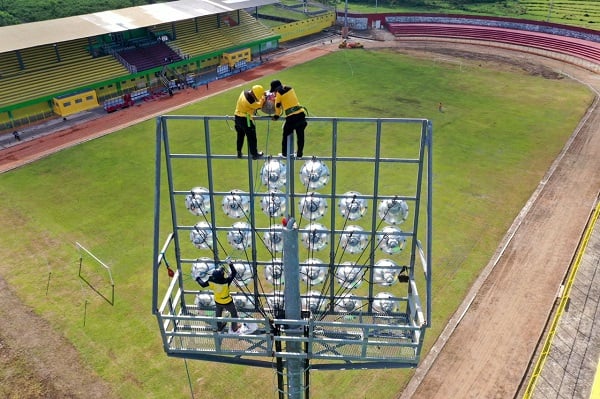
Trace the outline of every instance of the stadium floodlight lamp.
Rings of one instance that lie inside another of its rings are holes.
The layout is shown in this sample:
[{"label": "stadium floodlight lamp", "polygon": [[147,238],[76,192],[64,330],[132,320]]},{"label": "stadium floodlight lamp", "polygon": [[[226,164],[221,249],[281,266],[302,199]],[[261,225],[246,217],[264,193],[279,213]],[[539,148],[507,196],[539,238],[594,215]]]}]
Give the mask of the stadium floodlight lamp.
[{"label": "stadium floodlight lamp", "polygon": [[318,223],[310,223],[305,229],[306,231],[301,234],[301,240],[304,246],[309,249],[316,251],[323,249],[329,242],[329,231],[322,225]]},{"label": "stadium floodlight lamp", "polygon": [[361,226],[352,225],[348,226],[340,236],[340,244],[343,249],[347,252],[351,254],[362,252],[367,246],[369,242],[368,234],[363,234],[364,230]]},{"label": "stadium floodlight lamp", "polygon": [[212,273],[213,270],[215,270],[216,266],[212,258],[205,257],[198,258],[192,265],[191,272],[191,277],[195,280],[199,278],[204,281],[208,280],[208,278]]},{"label": "stadium floodlight lamp", "polygon": [[286,184],[287,180],[287,175],[286,177],[287,169],[285,163],[276,158],[269,158],[263,165],[260,172],[261,180],[262,184],[270,190],[274,189],[278,189],[282,187]]},{"label": "stadium floodlight lamp", "polygon": [[399,303],[398,298],[394,296],[390,293],[385,292],[381,292],[376,295],[373,304],[373,310],[378,313],[382,313],[386,314],[395,313],[399,312]]},{"label": "stadium floodlight lamp", "polygon": [[250,247],[252,243],[252,236],[251,227],[249,223],[243,222],[237,222],[232,225],[232,230],[227,232],[227,239],[230,245],[234,248],[238,250],[242,250],[246,249]]},{"label": "stadium floodlight lamp", "polygon": [[284,311],[284,304],[285,306],[284,300],[284,296],[283,292],[279,291],[275,291],[275,292],[268,294],[266,294],[267,303],[269,307],[274,313],[278,313],[278,311]]},{"label": "stadium floodlight lamp", "polygon": [[314,190],[319,189],[323,187],[327,184],[330,175],[328,167],[321,161],[314,158],[306,161],[301,168],[300,172],[300,177],[303,185],[308,188]]},{"label": "stadium floodlight lamp", "polygon": [[185,201],[185,205],[189,212],[197,216],[204,216],[210,213],[210,199],[209,190],[203,187],[194,187],[186,196]]},{"label": "stadium floodlight lamp", "polygon": [[270,217],[281,216],[285,215],[286,207],[286,200],[284,194],[278,190],[271,190],[267,196],[262,197],[261,202],[261,208],[266,215]]},{"label": "stadium floodlight lamp", "polygon": [[244,217],[248,214],[250,206],[250,199],[249,195],[238,189],[233,189],[229,194],[224,196],[222,202],[222,208],[226,215],[232,218],[238,219]]},{"label": "stadium floodlight lamp", "polygon": [[326,274],[326,268],[321,260],[316,258],[310,258],[305,262],[306,264],[302,265],[300,269],[300,275],[303,281],[307,282],[308,284],[312,286],[320,284],[325,280]]},{"label": "stadium floodlight lamp", "polygon": [[283,250],[283,245],[284,245],[282,228],[279,224],[270,230],[265,232],[263,236],[264,243],[271,253],[279,252]]},{"label": "stadium floodlight lamp", "polygon": [[377,234],[377,241],[381,250],[386,253],[391,254],[395,254],[399,253],[404,249],[406,242],[406,238],[402,234],[402,230],[396,227],[392,226],[385,226],[381,232]]},{"label": "stadium floodlight lamp", "polygon": [[254,297],[241,293],[232,293],[232,297],[238,311],[251,311],[255,309]]},{"label": "stadium floodlight lamp", "polygon": [[382,286],[390,286],[394,284],[397,280],[398,275],[402,269],[393,261],[388,259],[382,259],[375,263],[373,270],[373,282]]},{"label": "stadium floodlight lamp", "polygon": [[360,299],[353,296],[349,294],[345,294],[340,297],[335,299],[334,311],[342,313],[351,313],[360,310],[362,306],[362,302]]},{"label": "stadium floodlight lamp", "polygon": [[236,281],[246,285],[252,281],[254,275],[251,264],[247,262],[237,261],[233,263],[233,267],[237,270]]},{"label": "stadium floodlight lamp", "polygon": [[348,289],[353,289],[358,288],[361,284],[363,280],[361,274],[362,268],[354,263],[356,262],[346,261],[337,267],[335,274],[338,282],[343,288]]},{"label": "stadium floodlight lamp", "polygon": [[363,198],[358,198],[361,194],[354,191],[350,191],[345,193],[343,197],[339,201],[338,206],[342,216],[348,220],[353,221],[359,219],[363,217],[367,209],[367,201]]},{"label": "stadium floodlight lamp", "polygon": [[201,221],[194,225],[190,233],[190,239],[194,246],[199,249],[208,249],[212,248],[213,244],[213,234],[211,226],[208,222]]},{"label": "stadium floodlight lamp", "polygon": [[322,312],[326,304],[325,298],[321,294],[319,291],[310,291],[305,295],[303,295],[301,299],[302,309],[309,310],[311,313]]},{"label": "stadium floodlight lamp", "polygon": [[409,210],[408,205],[404,200],[392,199],[387,199],[381,201],[378,207],[378,214],[380,218],[388,223],[393,224],[401,224],[407,219]]},{"label": "stadium floodlight lamp", "polygon": [[310,192],[298,202],[301,210],[302,215],[311,221],[317,220],[323,217],[326,211],[327,207],[327,203],[325,198],[315,196],[316,192]]},{"label": "stadium floodlight lamp", "polygon": [[268,264],[265,268],[265,277],[266,281],[274,285],[279,285],[285,283],[284,274],[283,262],[281,258],[273,258],[272,263]]},{"label": "stadium floodlight lamp", "polygon": [[204,292],[197,294],[195,298],[195,302],[194,302],[196,306],[202,308],[215,306],[214,298],[211,294]]}]

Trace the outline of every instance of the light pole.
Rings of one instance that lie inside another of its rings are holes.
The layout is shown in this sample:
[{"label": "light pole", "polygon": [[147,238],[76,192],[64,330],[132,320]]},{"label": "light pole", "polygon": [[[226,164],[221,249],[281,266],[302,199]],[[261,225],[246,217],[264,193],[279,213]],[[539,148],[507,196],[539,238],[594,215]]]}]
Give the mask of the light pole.
[{"label": "light pole", "polygon": [[342,37],[345,38],[347,37],[348,33],[348,24],[347,20],[348,16],[348,0],[345,0],[344,20],[344,25],[342,31]]},{"label": "light pole", "polygon": [[547,18],[547,22],[549,22],[551,15],[553,4],[553,0],[550,0],[549,7],[548,15]]}]

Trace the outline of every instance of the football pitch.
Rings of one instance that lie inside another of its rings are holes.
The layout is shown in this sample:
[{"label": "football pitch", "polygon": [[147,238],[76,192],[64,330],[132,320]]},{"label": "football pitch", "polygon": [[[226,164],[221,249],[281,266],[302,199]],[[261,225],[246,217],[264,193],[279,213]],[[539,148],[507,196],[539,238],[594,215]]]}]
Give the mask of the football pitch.
[{"label": "football pitch", "polygon": [[[197,397],[237,396],[276,397],[277,381],[273,371],[203,362],[187,362],[187,370],[182,360],[168,358],[163,352],[151,304],[155,123],[152,119],[126,129],[61,152],[29,165],[0,175],[0,193],[3,199],[0,215],[3,233],[0,237],[0,271],[22,301],[44,318],[76,347],[87,364],[110,383],[118,397],[190,397],[190,384]],[[248,83],[268,86],[273,78],[295,88],[301,103],[309,109],[309,116],[329,117],[426,118],[433,121],[433,325],[427,334],[426,353],[482,268],[486,265],[504,234],[537,185],[577,125],[594,95],[587,88],[565,77],[546,78],[499,65],[483,68],[475,61],[449,62],[411,58],[391,50],[344,50]],[[360,394],[391,398],[401,390],[411,376],[411,370],[364,370],[311,373],[311,394],[312,398],[356,397]],[[173,112],[180,115],[232,115],[240,87]],[[112,282],[101,269],[90,270],[97,290],[92,290],[78,278],[79,256],[75,242],[83,244],[110,267],[114,284],[114,303],[106,300]],[[260,124],[258,134],[259,148],[276,155],[281,141],[280,122],[271,122],[268,129]],[[328,140],[326,131],[311,133],[310,123],[307,130],[305,154],[317,153]],[[225,124],[217,145],[235,152],[235,132]],[[192,143],[199,136],[193,127],[177,133],[180,140]],[[233,179],[234,174],[223,173],[222,179]],[[361,146],[360,136],[350,139]],[[245,159],[237,167],[246,168]]]}]

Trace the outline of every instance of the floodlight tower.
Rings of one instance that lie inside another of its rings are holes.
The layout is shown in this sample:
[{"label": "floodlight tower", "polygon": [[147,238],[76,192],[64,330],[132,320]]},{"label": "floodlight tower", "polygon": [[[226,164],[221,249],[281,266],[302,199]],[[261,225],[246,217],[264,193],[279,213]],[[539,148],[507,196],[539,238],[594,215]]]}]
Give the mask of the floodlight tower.
[{"label": "floodlight tower", "polygon": [[[169,356],[270,368],[276,361],[279,398],[301,399],[308,397],[310,369],[335,370],[358,368],[416,367],[420,358],[425,331],[431,325],[432,177],[432,126],[430,120],[399,118],[308,118],[311,133],[330,138],[328,143],[318,143],[323,150],[302,159],[294,158],[292,136],[288,138],[288,157],[268,156],[263,160],[241,159],[226,153],[231,143],[220,142],[231,117],[165,115],[156,119],[156,160],[153,283],[153,312],[157,318],[164,348]],[[229,262],[238,272],[231,292],[240,317],[216,317],[213,291],[201,289],[195,280],[206,281],[214,270]],[[240,323],[240,331],[216,332],[217,323]],[[257,128],[269,131],[270,118],[256,117]]]}]

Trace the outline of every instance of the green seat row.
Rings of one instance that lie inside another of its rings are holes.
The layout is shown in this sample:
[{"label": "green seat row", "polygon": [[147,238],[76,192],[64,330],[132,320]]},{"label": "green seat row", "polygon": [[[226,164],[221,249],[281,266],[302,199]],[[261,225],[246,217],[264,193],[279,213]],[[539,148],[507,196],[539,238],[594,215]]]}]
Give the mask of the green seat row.
[{"label": "green seat row", "polygon": [[0,93],[0,105],[6,105],[25,101],[83,87],[91,83],[110,79],[128,74],[127,69],[112,57],[107,56],[94,59],[91,58],[74,62],[66,63],[32,72],[19,74],[12,77],[3,79],[4,88]]}]

